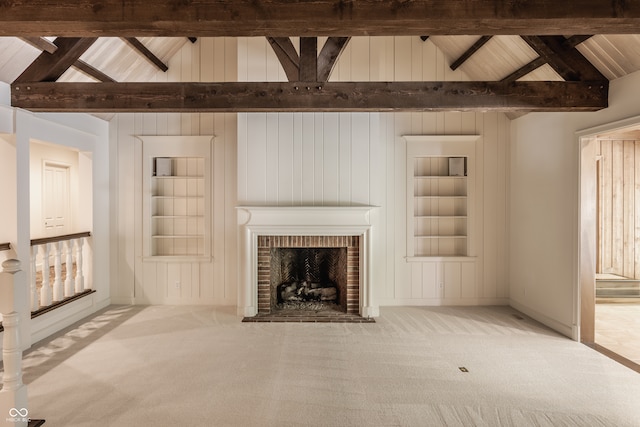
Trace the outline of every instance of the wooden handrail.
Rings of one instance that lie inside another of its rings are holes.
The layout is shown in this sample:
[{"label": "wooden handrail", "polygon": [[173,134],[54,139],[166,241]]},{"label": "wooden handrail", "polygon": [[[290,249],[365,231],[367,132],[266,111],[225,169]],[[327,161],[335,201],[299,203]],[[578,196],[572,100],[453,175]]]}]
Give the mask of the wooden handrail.
[{"label": "wooden handrail", "polygon": [[49,237],[45,238],[33,239],[31,241],[31,246],[35,246],[49,243],[53,243],[63,241],[76,239],[86,237],[90,237],[92,232],[83,232],[65,235]]},{"label": "wooden handrail", "polygon": [[11,249],[11,247],[10,243],[0,243],[0,251],[6,251]]}]

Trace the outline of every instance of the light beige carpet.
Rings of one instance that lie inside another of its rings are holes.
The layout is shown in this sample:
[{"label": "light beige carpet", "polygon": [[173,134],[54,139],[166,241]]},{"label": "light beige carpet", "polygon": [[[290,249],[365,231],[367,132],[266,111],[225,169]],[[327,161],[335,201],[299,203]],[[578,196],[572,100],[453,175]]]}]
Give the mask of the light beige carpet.
[{"label": "light beige carpet", "polygon": [[147,307],[114,306],[50,340],[37,345],[25,356],[25,380],[29,385],[31,417],[47,419],[46,426],[526,426],[640,426],[640,375],[590,349],[556,334],[507,307],[429,308],[383,308],[376,324],[242,323],[230,308],[157,306]]}]

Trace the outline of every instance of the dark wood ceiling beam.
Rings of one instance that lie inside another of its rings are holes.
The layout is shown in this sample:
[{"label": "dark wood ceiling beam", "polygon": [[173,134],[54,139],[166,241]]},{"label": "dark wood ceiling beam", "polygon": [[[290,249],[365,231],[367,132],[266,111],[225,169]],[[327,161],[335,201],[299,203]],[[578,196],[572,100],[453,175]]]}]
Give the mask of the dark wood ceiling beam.
[{"label": "dark wood ceiling beam", "polygon": [[84,53],[96,40],[96,38],[68,38],[58,37],[54,42],[57,47],[56,51],[52,54],[43,51],[15,81],[46,81],[53,82],[59,79]]},{"label": "dark wood ceiling beam", "polygon": [[[515,81],[520,78],[540,67],[547,63],[547,59],[542,57],[538,57],[520,68],[504,78],[500,81],[506,82],[510,82]],[[568,38],[562,42],[563,48],[569,49],[574,48],[588,39],[592,37],[592,35],[576,35]]]},{"label": "dark wood ceiling beam", "polygon": [[318,56],[318,82],[324,82],[328,81],[332,73],[339,58],[346,47],[351,37],[328,37]]},{"label": "dark wood ceiling beam", "polygon": [[575,47],[580,44],[594,36],[592,35],[576,35],[568,37],[564,43],[565,46],[570,47]]},{"label": "dark wood ceiling beam", "polygon": [[12,106],[34,111],[83,112],[283,112],[287,111],[312,112],[431,111],[594,111],[607,107],[608,82],[514,82],[510,83],[492,82],[337,82],[309,84],[302,82],[228,82],[224,83],[21,83],[12,85]]},{"label": "dark wood ceiling beam", "polygon": [[168,69],[168,66],[150,50],[141,42],[137,38],[133,37],[124,37],[123,39],[135,50],[148,60],[152,64],[165,73]]},{"label": "dark wood ceiling beam", "polygon": [[317,54],[317,37],[300,37],[300,44],[299,80],[303,82],[318,82]]},{"label": "dark wood ceiling beam", "polygon": [[286,76],[289,81],[299,81],[299,68],[300,58],[290,38],[288,37],[266,37],[270,44],[282,66]]},{"label": "dark wood ceiling beam", "polygon": [[55,52],[58,47],[51,41],[45,38],[41,37],[21,37],[22,40],[41,51],[44,51],[51,54]]},{"label": "dark wood ceiling beam", "polygon": [[452,63],[450,67],[452,70],[456,70],[492,38],[492,36],[481,36],[475,43],[456,60]]},{"label": "dark wood ceiling beam", "polygon": [[152,36],[197,36],[201,37],[238,36],[282,36],[439,35],[470,34],[485,35],[622,34],[637,34],[640,30],[640,2],[636,0],[581,0],[579,6],[570,1],[546,0],[458,0],[454,1],[432,0],[394,1],[366,0],[311,0],[301,1],[279,0],[204,0],[196,1],[134,0],[103,0],[99,1],[77,0],[6,0],[0,2],[0,36],[43,36],[52,35],[72,37],[119,36],[129,37]]},{"label": "dark wood ceiling beam", "polygon": [[542,58],[543,57],[538,57],[507,76],[500,81],[507,83],[515,81],[520,78],[526,75],[547,63],[546,59]]},{"label": "dark wood ceiling beam", "polygon": [[[74,62],[72,66],[100,82],[115,82],[115,80],[99,70],[85,62],[79,59]],[[53,42],[44,38],[30,37],[23,38],[23,40],[40,50],[51,54],[55,53],[58,48]]]},{"label": "dark wood ceiling beam", "polygon": [[562,36],[522,36],[523,39],[565,80],[570,81],[576,81],[585,80],[594,81],[607,79],[574,47],[568,46],[566,42],[566,38]]},{"label": "dark wood ceiling beam", "polygon": [[79,60],[74,63],[73,67],[77,69],[91,77],[100,82],[116,82],[116,81],[101,71],[97,69],[89,64],[81,60]]}]

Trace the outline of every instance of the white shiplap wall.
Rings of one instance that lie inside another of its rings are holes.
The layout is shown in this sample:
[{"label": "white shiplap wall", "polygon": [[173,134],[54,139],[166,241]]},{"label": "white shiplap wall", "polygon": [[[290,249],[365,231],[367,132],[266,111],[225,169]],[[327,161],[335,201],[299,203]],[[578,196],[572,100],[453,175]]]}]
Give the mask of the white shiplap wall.
[{"label": "white shiplap wall", "polygon": [[[117,159],[112,191],[117,202],[114,227],[118,230],[118,243],[113,252],[115,278],[112,291],[113,302],[236,304],[237,240],[236,205],[328,205],[363,204],[381,206],[374,212],[374,296],[379,304],[493,304],[507,301],[506,197],[509,120],[500,113],[306,113],[182,114],[159,113],[155,114],[118,114],[111,122],[112,156]],[[440,292],[436,288],[434,272],[454,270],[460,266],[449,263],[406,263],[406,144],[401,136],[406,134],[480,134],[477,152],[479,163],[477,185],[482,207],[476,218],[476,238],[479,250],[472,285],[456,283]],[[214,193],[213,236],[214,262],[151,263],[142,261],[142,218],[141,143],[133,135],[204,135],[215,134],[213,178]],[[443,54],[429,41],[423,42],[417,37],[353,38],[332,75],[332,80],[466,80],[461,71],[451,72]],[[195,45],[187,44],[170,60],[168,73],[156,73],[156,81],[278,81],[286,78],[268,43],[262,38],[220,39],[201,38]],[[181,281],[180,290],[171,284]]]},{"label": "white shiplap wall", "polygon": [[[207,304],[236,305],[237,248],[236,204],[237,123],[235,114],[194,113],[190,114],[154,113],[150,114],[118,114],[110,121],[111,157],[117,159],[112,175],[118,179],[112,182],[112,193],[116,202],[114,228],[117,232],[117,245],[113,246],[114,271],[111,294],[114,303],[163,304]],[[142,143],[134,135],[214,135],[212,177],[214,211],[212,217],[212,262],[143,262],[142,257],[142,198],[148,196],[142,187]],[[156,72],[154,81],[235,81],[237,77],[237,47],[235,38],[199,38],[196,44],[186,43],[168,63],[169,69],[166,73]],[[180,289],[175,286],[175,282],[180,282]]]},{"label": "white shiplap wall", "polygon": [[[374,212],[374,297],[380,305],[407,304],[491,304],[508,302],[507,269],[507,164],[509,144],[509,120],[501,113],[252,113],[238,115],[238,202],[243,205],[332,205],[367,204],[381,206]],[[455,271],[460,265],[435,262],[409,263],[405,260],[407,243],[406,182],[406,144],[401,136],[407,134],[481,134],[477,147],[478,167],[477,192],[482,208],[476,217],[476,239],[478,243],[478,258],[475,264],[475,280],[470,284],[453,283],[438,291],[435,276],[437,271]],[[442,52],[430,41],[422,42],[419,37],[352,38],[330,80],[467,80],[460,71],[452,72]],[[238,42],[238,76],[241,81],[277,81],[286,79],[271,48],[264,38],[240,38]]]}]

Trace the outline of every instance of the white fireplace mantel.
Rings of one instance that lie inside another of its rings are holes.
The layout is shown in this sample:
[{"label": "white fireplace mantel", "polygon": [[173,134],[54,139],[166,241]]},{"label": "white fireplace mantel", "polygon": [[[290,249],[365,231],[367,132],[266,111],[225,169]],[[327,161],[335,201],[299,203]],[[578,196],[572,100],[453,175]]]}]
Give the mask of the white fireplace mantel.
[{"label": "white fireplace mantel", "polygon": [[370,213],[376,206],[316,206],[312,207],[288,206],[271,207],[259,206],[241,206],[237,208],[240,233],[240,254],[238,304],[238,315],[249,317],[257,315],[257,236],[267,235],[276,236],[360,236],[360,314],[364,317],[378,317],[380,308],[373,303],[371,270],[372,262],[372,229]]}]

